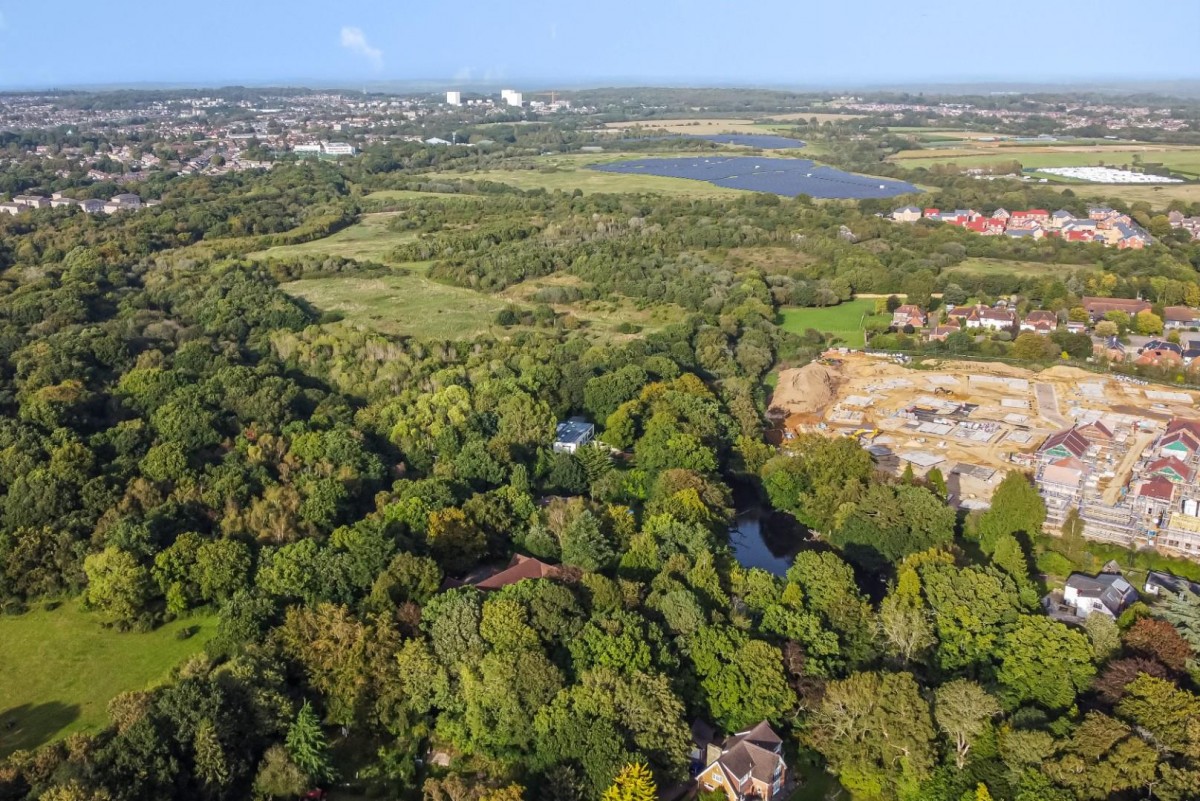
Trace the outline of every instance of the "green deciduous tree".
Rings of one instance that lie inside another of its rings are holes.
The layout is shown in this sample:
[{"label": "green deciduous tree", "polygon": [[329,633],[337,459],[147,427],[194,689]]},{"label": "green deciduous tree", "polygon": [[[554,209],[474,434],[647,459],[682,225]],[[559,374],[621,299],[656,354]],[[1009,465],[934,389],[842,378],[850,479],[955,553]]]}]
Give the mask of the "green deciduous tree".
[{"label": "green deciduous tree", "polygon": [[1084,635],[1058,622],[1042,616],[1022,616],[1003,638],[998,655],[1000,665],[996,674],[1007,695],[1017,702],[1033,702],[1050,709],[1065,709],[1073,704],[1077,693],[1088,686],[1095,674],[1094,656],[1090,644]]},{"label": "green deciduous tree", "polygon": [[934,695],[934,716],[939,728],[949,739],[954,749],[956,765],[961,770],[965,764],[969,751],[977,739],[1001,711],[1000,703],[975,682],[964,679],[956,679],[937,688]]}]

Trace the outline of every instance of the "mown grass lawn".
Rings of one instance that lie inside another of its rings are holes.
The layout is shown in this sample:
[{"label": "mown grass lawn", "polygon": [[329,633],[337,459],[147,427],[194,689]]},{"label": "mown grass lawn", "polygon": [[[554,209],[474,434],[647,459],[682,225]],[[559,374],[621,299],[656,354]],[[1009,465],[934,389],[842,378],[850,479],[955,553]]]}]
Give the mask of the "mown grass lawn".
[{"label": "mown grass lawn", "polygon": [[[107,705],[111,699],[122,692],[153,687],[167,679],[172,668],[193,653],[199,652],[216,631],[216,616],[198,616],[174,621],[148,633],[123,633],[102,627],[98,617],[81,609],[78,601],[69,601],[53,609],[38,608],[20,615],[0,617],[0,757],[19,749],[29,749],[76,731],[97,731],[108,724]],[[196,626],[194,635],[180,639],[179,632]]]},{"label": "mown grass lawn", "polygon": [[863,326],[868,318],[874,314],[875,299],[862,299],[845,302],[836,306],[820,308],[806,308],[792,307],[781,310],[781,327],[790,332],[800,334],[811,328],[826,334],[832,334],[839,338],[849,347],[863,347],[864,341]]},{"label": "mown grass lawn", "polygon": [[1078,270],[1094,269],[1090,264],[1069,264],[986,258],[970,258],[945,270],[947,275],[958,273],[974,276],[994,274],[1014,274],[1022,276],[1033,276],[1046,275],[1063,276]]}]

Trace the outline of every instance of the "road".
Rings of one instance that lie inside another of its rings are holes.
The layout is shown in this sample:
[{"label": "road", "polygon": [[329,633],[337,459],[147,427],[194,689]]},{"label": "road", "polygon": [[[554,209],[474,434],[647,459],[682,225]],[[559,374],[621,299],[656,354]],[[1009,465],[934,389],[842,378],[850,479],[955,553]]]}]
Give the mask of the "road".
[{"label": "road", "polygon": [[1054,386],[1046,383],[1036,383],[1034,387],[1038,405],[1038,411],[1041,417],[1061,428],[1066,428],[1071,424],[1059,412],[1057,394]]}]

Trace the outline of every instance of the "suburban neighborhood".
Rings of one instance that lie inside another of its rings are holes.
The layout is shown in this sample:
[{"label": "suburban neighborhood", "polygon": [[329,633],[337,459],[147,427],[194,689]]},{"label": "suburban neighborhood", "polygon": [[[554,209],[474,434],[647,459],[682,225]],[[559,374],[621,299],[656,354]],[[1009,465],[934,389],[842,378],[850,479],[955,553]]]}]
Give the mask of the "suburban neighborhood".
[{"label": "suburban neighborhood", "polygon": [[1141,249],[1153,243],[1152,237],[1127,215],[1113,209],[1101,206],[1089,207],[1087,217],[1079,218],[1064,209],[1052,212],[1042,209],[1008,211],[1000,207],[986,215],[973,209],[959,209],[948,211],[932,208],[921,209],[915,206],[905,206],[894,210],[890,218],[898,222],[914,222],[926,220],[954,225],[984,236],[1007,236],[1013,238],[1030,238],[1036,240],[1045,237],[1059,237],[1065,241],[1085,243],[1096,242],[1111,247]]}]

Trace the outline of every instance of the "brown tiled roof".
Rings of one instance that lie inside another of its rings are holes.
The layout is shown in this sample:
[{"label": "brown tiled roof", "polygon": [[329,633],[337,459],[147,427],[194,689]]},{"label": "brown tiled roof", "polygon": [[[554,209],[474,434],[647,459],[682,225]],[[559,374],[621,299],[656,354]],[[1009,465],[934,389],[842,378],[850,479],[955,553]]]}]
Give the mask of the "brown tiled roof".
[{"label": "brown tiled roof", "polygon": [[505,569],[473,583],[476,588],[484,591],[497,590],[526,579],[539,579],[552,577],[558,574],[559,568],[532,557],[516,554]]},{"label": "brown tiled roof", "polygon": [[1200,319],[1200,310],[1196,310],[1185,306],[1171,306],[1164,308],[1163,313],[1164,320],[1171,322],[1190,322],[1194,320]]},{"label": "brown tiled roof", "polygon": [[1146,481],[1141,487],[1138,494],[1142,497],[1147,497],[1169,502],[1173,496],[1175,487],[1173,483],[1165,476],[1155,475]]},{"label": "brown tiled roof", "polygon": [[1084,436],[1072,427],[1058,432],[1049,436],[1043,443],[1039,451],[1045,452],[1061,445],[1076,457],[1083,457],[1089,449],[1090,445]]}]

